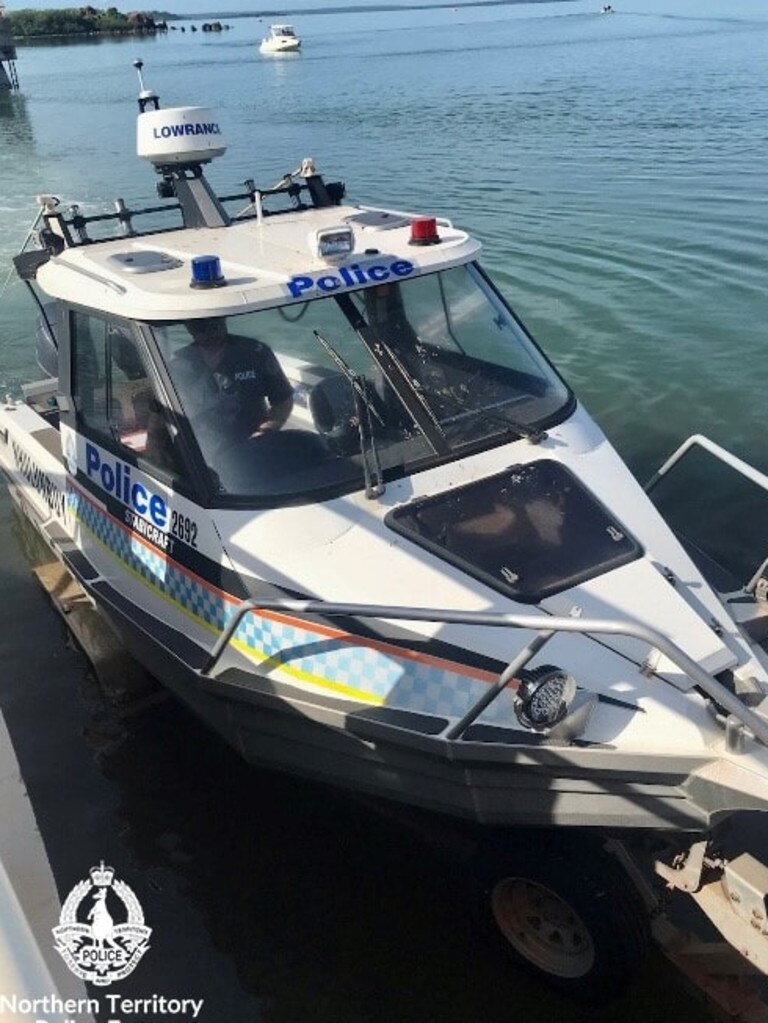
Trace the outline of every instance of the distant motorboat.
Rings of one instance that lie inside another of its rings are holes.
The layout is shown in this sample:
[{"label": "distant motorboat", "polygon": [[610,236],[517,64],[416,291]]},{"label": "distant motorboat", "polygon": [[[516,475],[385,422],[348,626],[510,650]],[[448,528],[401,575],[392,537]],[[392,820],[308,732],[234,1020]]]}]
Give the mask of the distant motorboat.
[{"label": "distant motorboat", "polygon": [[296,34],[293,26],[286,24],[270,25],[269,35],[263,38],[259,48],[261,53],[273,54],[278,53],[297,52],[301,46],[301,40]]},{"label": "distant motorboat", "polygon": [[614,13],[614,9],[611,4],[604,4],[601,9],[601,14],[607,14]]}]

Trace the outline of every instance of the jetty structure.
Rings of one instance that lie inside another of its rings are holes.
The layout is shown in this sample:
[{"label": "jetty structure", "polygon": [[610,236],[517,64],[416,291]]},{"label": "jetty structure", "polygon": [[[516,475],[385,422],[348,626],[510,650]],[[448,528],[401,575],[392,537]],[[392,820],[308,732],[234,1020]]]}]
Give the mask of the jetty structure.
[{"label": "jetty structure", "polygon": [[16,91],[19,87],[18,76],[16,68],[16,50],[9,23],[5,16],[5,5],[0,1],[0,93],[7,91]]}]

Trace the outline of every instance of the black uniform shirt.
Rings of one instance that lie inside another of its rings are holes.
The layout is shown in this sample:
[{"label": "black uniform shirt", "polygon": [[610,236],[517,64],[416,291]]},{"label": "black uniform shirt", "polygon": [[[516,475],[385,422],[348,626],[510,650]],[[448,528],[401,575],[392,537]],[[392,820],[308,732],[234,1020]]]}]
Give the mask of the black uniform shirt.
[{"label": "black uniform shirt", "polygon": [[271,349],[258,341],[230,334],[224,345],[218,363],[213,367],[209,366],[199,345],[192,343],[180,351],[170,363],[169,368],[185,413],[205,455],[209,456],[222,448],[247,439],[269,416],[269,407],[283,402],[291,396],[293,389]]}]

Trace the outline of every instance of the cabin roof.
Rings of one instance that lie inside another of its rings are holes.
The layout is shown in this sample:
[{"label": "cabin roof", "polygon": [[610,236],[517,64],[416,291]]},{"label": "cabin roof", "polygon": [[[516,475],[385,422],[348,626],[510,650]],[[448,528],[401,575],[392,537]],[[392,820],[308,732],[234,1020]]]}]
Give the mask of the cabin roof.
[{"label": "cabin roof", "polygon": [[[480,244],[445,221],[439,223],[439,244],[420,246],[410,244],[412,215],[372,210],[362,206],[345,205],[287,212],[267,217],[260,224],[255,218],[213,228],[189,228],[106,241],[66,249],[38,269],[37,282],[48,295],[103,312],[140,320],[171,320],[210,315],[227,315],[317,298],[400,277],[412,276],[467,262],[479,254]],[[311,240],[319,229],[343,226],[354,229],[354,251],[340,259],[327,260],[313,253]],[[192,258],[203,255],[218,256],[226,283],[216,288],[192,288]],[[151,272],[140,272],[147,263],[163,267]]]}]

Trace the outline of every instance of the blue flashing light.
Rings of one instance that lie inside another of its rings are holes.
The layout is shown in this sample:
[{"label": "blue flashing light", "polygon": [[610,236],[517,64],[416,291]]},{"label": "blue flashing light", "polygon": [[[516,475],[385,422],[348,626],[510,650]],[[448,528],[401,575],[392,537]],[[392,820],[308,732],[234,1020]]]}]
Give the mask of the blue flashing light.
[{"label": "blue flashing light", "polygon": [[222,271],[219,257],[212,255],[201,255],[191,259],[192,278],[190,284],[191,288],[205,288],[220,287],[226,283]]}]

